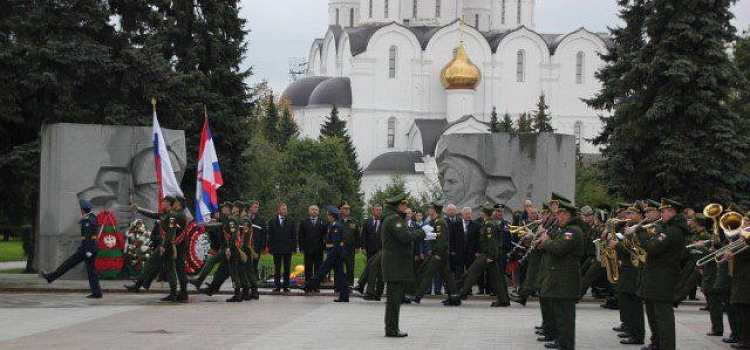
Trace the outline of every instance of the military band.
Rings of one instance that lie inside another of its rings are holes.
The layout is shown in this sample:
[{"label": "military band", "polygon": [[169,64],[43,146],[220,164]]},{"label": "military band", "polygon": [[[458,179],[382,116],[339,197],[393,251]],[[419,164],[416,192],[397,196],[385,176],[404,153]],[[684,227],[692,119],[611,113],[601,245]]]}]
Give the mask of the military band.
[{"label": "military band", "polygon": [[[445,291],[444,305],[458,306],[478,289],[493,293],[493,307],[509,307],[511,300],[525,307],[530,297],[538,296],[542,324],[535,329],[546,349],[575,349],[576,305],[590,288],[595,296],[603,298],[605,289],[613,289],[620,321],[614,328],[622,345],[643,345],[642,350],[676,350],[675,309],[699,287],[706,299],[709,324],[707,336],[721,337],[735,349],[750,349],[750,249],[747,216],[735,205],[708,204],[701,213],[683,209],[683,204],[668,198],[620,203],[613,213],[605,205],[577,207],[561,195],[553,193],[538,214],[512,224],[504,220],[505,205],[482,204],[480,220],[472,220],[470,207],[464,209],[461,216],[443,216],[444,201],[431,202],[427,220],[412,220],[407,193],[402,193],[375,207],[374,214],[361,225],[350,214],[350,205],[327,206],[325,220],[320,220],[318,206],[309,207],[308,218],[300,222],[298,231],[284,204],[278,206],[278,215],[264,225],[258,216],[259,202],[225,202],[212,221],[205,224],[212,251],[201,270],[191,282],[202,294],[212,295],[230,278],[233,294],[228,303],[259,299],[257,262],[261,253],[267,249],[274,255],[274,282],[277,292],[290,287],[288,272],[292,254],[298,247],[305,260],[304,285],[298,285],[308,294],[316,293],[332,271],[339,302],[348,302],[354,279],[354,256],[360,251],[368,256],[355,290],[365,301],[379,301],[386,292],[385,333],[386,337],[406,337],[399,324],[401,304],[421,301],[435,284],[436,293]],[[158,214],[133,206],[134,211],[155,221],[151,255],[133,284],[124,286],[132,293],[148,287],[159,276],[168,283],[170,292],[162,301],[188,302],[185,260],[189,245],[185,229],[191,219],[182,198],[166,197]],[[93,299],[103,296],[93,262],[97,253],[98,223],[89,203],[81,199],[81,245],[74,255],[53,272],[39,274],[50,283],[80,262],[86,262]],[[508,296],[506,265],[513,263],[520,266],[521,284],[515,294]],[[211,283],[201,286],[213,272]],[[730,321],[725,328],[724,313]]]}]

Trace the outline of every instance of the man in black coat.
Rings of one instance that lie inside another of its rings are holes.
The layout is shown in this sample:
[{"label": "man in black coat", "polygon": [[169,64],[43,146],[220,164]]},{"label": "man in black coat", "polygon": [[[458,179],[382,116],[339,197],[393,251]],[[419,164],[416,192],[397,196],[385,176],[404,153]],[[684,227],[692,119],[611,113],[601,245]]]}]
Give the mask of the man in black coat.
[{"label": "man in black coat", "polygon": [[274,277],[275,287],[274,292],[280,292],[282,287],[281,282],[281,269],[283,263],[283,286],[284,292],[289,292],[290,268],[292,255],[296,249],[296,232],[294,222],[291,218],[287,217],[288,209],[286,203],[281,203],[278,208],[278,215],[268,221],[268,246],[274,260]]},{"label": "man in black coat", "polygon": [[298,234],[298,244],[300,251],[304,256],[304,265],[305,281],[309,281],[321,267],[323,259],[323,253],[325,246],[324,240],[327,228],[326,224],[319,217],[319,208],[314,205],[309,207],[308,211],[309,217],[300,222]]},{"label": "man in black coat", "polygon": [[450,227],[450,240],[451,268],[455,275],[457,281],[462,277],[465,271],[471,264],[474,261],[475,253],[478,249],[479,226],[472,219],[472,211],[470,207],[465,207],[462,211],[462,216],[461,220],[456,220]]},{"label": "man in black coat", "polygon": [[383,209],[381,205],[375,205],[373,208],[373,213],[372,217],[366,220],[362,228],[363,249],[365,250],[368,260],[369,260],[381,249],[382,245],[381,234]]}]

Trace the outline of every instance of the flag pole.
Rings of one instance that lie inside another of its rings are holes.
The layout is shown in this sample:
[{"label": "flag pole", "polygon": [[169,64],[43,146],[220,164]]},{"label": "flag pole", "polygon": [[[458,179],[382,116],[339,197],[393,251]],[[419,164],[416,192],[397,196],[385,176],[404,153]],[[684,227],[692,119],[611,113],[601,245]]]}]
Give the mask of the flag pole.
[{"label": "flag pole", "polygon": [[[159,169],[155,169],[157,172],[156,176],[157,186],[157,211],[160,212],[163,210],[162,202],[163,194],[161,174],[157,173],[161,170]],[[155,95],[151,99],[152,111],[155,119],[156,113],[156,108],[157,100]],[[153,151],[158,152],[156,149]],[[151,135],[154,136],[156,135]]]},{"label": "flag pole", "polygon": [[207,120],[208,117],[207,112],[207,107],[204,103],[204,116]]}]

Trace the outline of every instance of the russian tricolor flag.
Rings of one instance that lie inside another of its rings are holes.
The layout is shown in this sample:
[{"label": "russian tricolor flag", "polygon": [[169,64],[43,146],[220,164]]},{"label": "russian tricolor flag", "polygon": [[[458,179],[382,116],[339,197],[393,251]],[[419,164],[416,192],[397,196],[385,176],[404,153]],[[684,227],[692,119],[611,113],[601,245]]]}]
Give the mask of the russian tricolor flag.
[{"label": "russian tricolor flag", "polygon": [[155,106],[155,102],[151,102],[154,103],[153,120],[153,146],[155,162],[158,197],[159,202],[158,206],[161,211],[161,201],[165,196],[182,197],[183,195],[174,173],[169,154],[167,150],[167,145],[158,121]]},{"label": "russian tricolor flag", "polygon": [[207,116],[204,122],[199,149],[199,156],[197,166],[196,210],[196,221],[200,224],[210,221],[211,214],[218,210],[218,204],[217,189],[223,185],[223,180],[221,174],[217,155],[208,122]]}]

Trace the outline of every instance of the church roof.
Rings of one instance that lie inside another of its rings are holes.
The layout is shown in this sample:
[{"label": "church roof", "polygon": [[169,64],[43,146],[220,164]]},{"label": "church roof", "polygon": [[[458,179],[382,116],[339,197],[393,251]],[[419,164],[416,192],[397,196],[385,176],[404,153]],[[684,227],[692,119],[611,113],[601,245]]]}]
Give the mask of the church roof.
[{"label": "church roof", "polygon": [[434,156],[435,149],[438,141],[443,132],[446,128],[448,124],[445,119],[416,119],[414,122],[417,128],[419,129],[422,140],[422,149],[425,155]]},{"label": "church roof", "polygon": [[336,77],[332,78],[328,78],[317,85],[310,95],[307,105],[310,106],[326,106],[335,105],[340,108],[350,108],[352,104],[352,95],[350,78],[346,77]]},{"label": "church roof", "polygon": [[331,77],[315,76],[302,78],[290,84],[282,94],[281,100],[288,100],[291,105],[298,108],[307,106],[311,95],[318,85],[330,78]]},{"label": "church roof", "polygon": [[415,163],[422,163],[422,156],[421,152],[415,151],[410,151],[400,152],[396,151],[382,154],[372,160],[368,166],[364,171],[366,173],[380,172],[391,173],[416,174]]},{"label": "church roof", "polygon": [[[394,22],[362,27],[352,27],[344,29],[336,25],[330,25],[329,30],[334,36],[337,47],[342,33],[346,33],[349,37],[350,49],[352,56],[356,56],[366,51],[369,42],[373,35],[380,29],[392,25],[400,26],[412,32],[420,44],[422,51],[426,49],[429,42],[438,31],[446,27],[454,24],[457,20],[442,26],[407,26]],[[493,53],[495,53],[500,43],[508,34],[525,27],[522,26],[517,28],[508,30],[496,30],[485,32],[480,32],[488,42]],[[555,51],[560,43],[568,34],[538,34],[546,43],[550,54],[554,55]],[[610,36],[604,33],[591,33],[602,39],[606,47],[611,47],[612,43]],[[578,30],[586,30],[582,28]],[[530,29],[533,33],[537,33]]]}]

